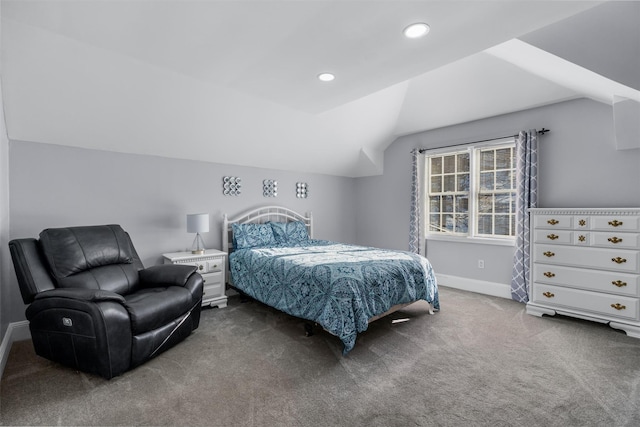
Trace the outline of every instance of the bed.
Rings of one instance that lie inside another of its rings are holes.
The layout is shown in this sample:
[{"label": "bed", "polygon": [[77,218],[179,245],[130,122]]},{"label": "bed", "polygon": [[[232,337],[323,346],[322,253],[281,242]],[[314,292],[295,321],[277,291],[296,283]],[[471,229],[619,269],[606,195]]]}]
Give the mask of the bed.
[{"label": "bed", "polygon": [[314,322],[343,342],[343,354],[347,354],[355,345],[357,334],[366,330],[369,323],[419,300],[428,301],[430,314],[439,309],[437,282],[432,267],[426,258],[413,253],[350,245],[313,238],[313,222],[311,212],[303,215],[284,207],[270,206],[246,212],[230,220],[225,213],[223,220],[223,250],[229,253],[228,273],[229,284],[242,293],[287,314]]}]

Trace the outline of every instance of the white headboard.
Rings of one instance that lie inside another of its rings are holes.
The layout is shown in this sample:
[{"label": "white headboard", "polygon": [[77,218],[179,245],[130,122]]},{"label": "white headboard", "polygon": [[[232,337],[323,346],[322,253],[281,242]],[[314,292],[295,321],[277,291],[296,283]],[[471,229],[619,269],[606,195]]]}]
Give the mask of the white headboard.
[{"label": "white headboard", "polygon": [[283,222],[302,221],[306,226],[310,238],[313,238],[313,224],[311,211],[303,215],[285,207],[272,206],[258,208],[244,213],[230,220],[225,213],[223,216],[222,233],[222,251],[229,253],[233,248],[233,241],[232,224],[261,223],[265,223],[269,221],[274,222]]}]

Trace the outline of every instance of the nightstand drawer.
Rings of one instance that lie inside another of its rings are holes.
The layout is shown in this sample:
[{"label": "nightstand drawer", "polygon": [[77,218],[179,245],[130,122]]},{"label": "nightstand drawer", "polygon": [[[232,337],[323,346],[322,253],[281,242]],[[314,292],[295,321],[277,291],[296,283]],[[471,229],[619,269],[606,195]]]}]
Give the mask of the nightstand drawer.
[{"label": "nightstand drawer", "polygon": [[203,278],[205,286],[217,284],[222,284],[223,282],[223,274],[221,270],[217,272],[202,274],[201,274]]},{"label": "nightstand drawer", "polygon": [[222,283],[216,283],[212,284],[206,283],[203,289],[203,302],[208,300],[212,298],[216,298],[224,295],[225,291],[225,285]]},{"label": "nightstand drawer", "polygon": [[207,273],[208,272],[214,272],[214,271],[218,272],[224,269],[224,259],[222,258],[218,258],[211,260],[207,260],[205,263]]},{"label": "nightstand drawer", "polygon": [[179,262],[179,264],[186,265],[192,265],[197,267],[197,271],[201,274],[207,274],[216,271],[220,272],[224,266],[222,260],[213,260],[211,261],[203,261],[197,262],[191,261],[183,262]]},{"label": "nightstand drawer", "polygon": [[572,289],[534,283],[533,288],[533,299],[534,303],[561,307],[611,316],[633,320],[638,320],[638,315],[639,299],[622,296],[605,294],[576,289]]}]

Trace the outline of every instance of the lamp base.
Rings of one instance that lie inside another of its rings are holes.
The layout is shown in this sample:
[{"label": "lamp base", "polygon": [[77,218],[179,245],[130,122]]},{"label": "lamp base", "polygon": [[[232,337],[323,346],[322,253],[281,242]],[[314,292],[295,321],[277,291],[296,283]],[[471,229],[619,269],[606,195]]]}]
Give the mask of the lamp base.
[{"label": "lamp base", "polygon": [[205,253],[205,246],[203,241],[202,238],[199,233],[196,233],[196,236],[193,242],[192,247],[191,253],[193,254],[197,254],[201,255]]}]

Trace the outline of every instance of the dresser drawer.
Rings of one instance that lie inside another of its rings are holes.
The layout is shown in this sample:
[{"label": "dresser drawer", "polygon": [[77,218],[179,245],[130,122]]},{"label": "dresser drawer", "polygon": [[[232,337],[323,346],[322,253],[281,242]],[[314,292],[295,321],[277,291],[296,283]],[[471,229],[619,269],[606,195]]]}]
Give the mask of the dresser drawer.
[{"label": "dresser drawer", "polygon": [[571,229],[573,226],[573,216],[569,215],[536,215],[534,218],[534,228],[539,229],[539,228],[552,229]]},{"label": "dresser drawer", "polygon": [[636,249],[640,249],[640,233],[626,233],[604,232],[591,232],[591,245],[593,246],[617,248]]},{"label": "dresser drawer", "polygon": [[583,311],[631,320],[638,320],[639,299],[623,296],[599,293],[583,290],[533,283],[533,299],[534,303]]},{"label": "dresser drawer", "polygon": [[554,285],[565,286],[606,293],[636,297],[640,297],[640,274],[632,274],[586,269],[540,264],[534,264],[532,273],[534,282]]},{"label": "dresser drawer", "polygon": [[[593,232],[575,231],[573,234],[573,245],[577,246],[588,247],[588,246],[610,248],[635,249],[640,249],[640,233],[616,232]],[[536,240],[536,243],[552,243],[550,242],[545,242],[541,235],[540,241]],[[556,239],[556,243],[558,243],[560,239]],[[555,234],[560,234],[559,232]]]},{"label": "dresser drawer", "polygon": [[602,216],[595,216],[591,218],[591,229],[595,230],[636,231],[640,231],[640,216],[633,216],[621,215],[617,216],[613,215],[610,216],[604,215]]},{"label": "dresser drawer", "polygon": [[573,241],[573,231],[565,230],[536,230],[534,236],[535,242],[538,243],[561,244],[571,244]]},{"label": "dresser drawer", "polygon": [[590,247],[589,248],[541,244],[535,246],[532,254],[533,262],[537,263],[552,264],[599,269],[624,272],[637,273],[640,257],[640,251],[636,250],[623,250],[596,248]]}]

